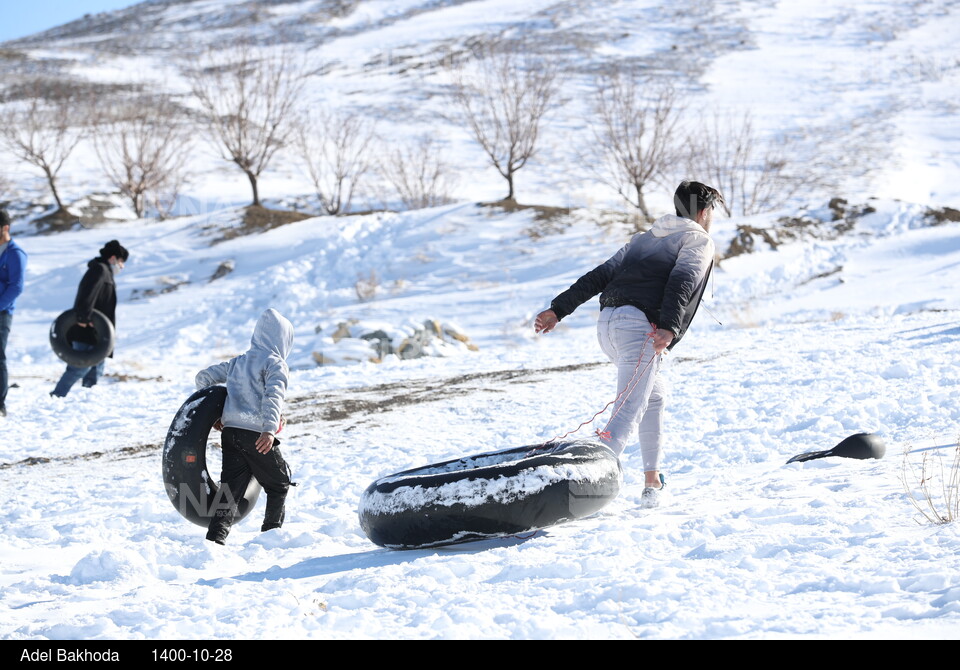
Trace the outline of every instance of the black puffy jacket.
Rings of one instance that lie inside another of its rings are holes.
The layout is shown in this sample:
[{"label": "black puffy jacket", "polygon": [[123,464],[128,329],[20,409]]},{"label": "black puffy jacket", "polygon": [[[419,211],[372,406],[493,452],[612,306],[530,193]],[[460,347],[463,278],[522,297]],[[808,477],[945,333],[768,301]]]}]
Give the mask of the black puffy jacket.
[{"label": "black puffy jacket", "polygon": [[580,305],[599,293],[601,308],[632,305],[642,310],[651,323],[675,333],[670,349],[682,338],[693,318],[704,292],[714,262],[715,246],[706,231],[694,221],[669,214],[656,220],[649,231],[637,234],[611,258],[584,275],[551,302],[551,308],[560,320],[570,314]]}]

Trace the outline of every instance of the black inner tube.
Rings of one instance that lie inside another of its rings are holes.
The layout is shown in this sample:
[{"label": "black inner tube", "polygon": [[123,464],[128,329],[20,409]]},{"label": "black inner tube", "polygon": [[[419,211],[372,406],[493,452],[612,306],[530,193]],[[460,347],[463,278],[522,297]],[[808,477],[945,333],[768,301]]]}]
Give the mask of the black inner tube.
[{"label": "black inner tube", "polygon": [[619,460],[607,446],[587,441],[573,441],[521,447],[452,460],[403,471],[379,479],[369,486],[361,498],[359,512],[361,527],[375,544],[398,549],[420,548],[516,534],[587,516],[596,512],[618,495],[622,476]]},{"label": "black inner tube", "polygon": [[108,317],[98,310],[93,310],[91,317],[95,334],[95,343],[92,349],[85,351],[78,351],[73,348],[70,334],[72,329],[79,328],[76,310],[70,309],[60,314],[50,327],[49,338],[51,346],[55,354],[62,360],[68,364],[77,367],[89,367],[100,363],[112,353],[115,345],[115,329]]},{"label": "black inner tube", "polygon": [[[224,495],[229,495],[228,489],[219,487],[217,478],[209,472],[206,461],[206,451],[208,438],[214,424],[222,415],[227,393],[224,386],[210,386],[193,393],[179,409],[171,424],[164,444],[162,460],[162,472],[165,489],[172,504],[183,517],[200,526],[207,527],[218,504]],[[252,476],[243,497],[238,503],[235,523],[240,521],[253,509],[262,487]]]}]

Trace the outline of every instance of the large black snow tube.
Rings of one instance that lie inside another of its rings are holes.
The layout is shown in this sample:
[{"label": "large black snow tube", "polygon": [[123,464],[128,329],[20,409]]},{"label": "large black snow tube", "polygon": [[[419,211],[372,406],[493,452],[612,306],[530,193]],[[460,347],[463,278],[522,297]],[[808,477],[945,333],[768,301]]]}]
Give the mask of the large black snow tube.
[{"label": "large black snow tube", "polygon": [[54,353],[62,360],[68,364],[77,367],[88,367],[98,364],[110,355],[115,346],[115,329],[108,317],[98,310],[93,310],[91,318],[97,337],[97,343],[92,350],[81,352],[73,349],[68,333],[78,322],[76,311],[71,309],[61,313],[52,324],[49,333],[49,340]]},{"label": "large black snow tube", "polygon": [[618,495],[622,480],[622,470],[617,456],[605,445],[587,441],[572,441],[520,447],[453,460],[404,471],[378,479],[365,490],[359,504],[360,525],[371,541],[380,546],[398,549],[421,548],[517,534],[588,516],[599,510]]},{"label": "large black snow tube", "polygon": [[[210,386],[196,392],[180,407],[171,424],[164,445],[162,459],[163,482],[169,498],[179,513],[191,522],[204,527],[208,526],[216,506],[223,495],[229,495],[228,489],[219,487],[216,479],[209,473],[206,463],[206,449],[208,437],[215,422],[221,417],[227,394],[224,386]],[[238,505],[237,521],[243,518],[252,510],[262,488],[253,477]]]}]

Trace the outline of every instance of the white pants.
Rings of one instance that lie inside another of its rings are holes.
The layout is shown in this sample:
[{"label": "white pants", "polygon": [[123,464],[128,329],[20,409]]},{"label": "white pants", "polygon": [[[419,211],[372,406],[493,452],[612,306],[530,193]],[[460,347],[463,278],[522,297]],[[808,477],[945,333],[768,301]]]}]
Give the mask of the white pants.
[{"label": "white pants", "polygon": [[627,444],[634,425],[637,426],[644,471],[659,470],[663,421],[664,386],[659,374],[662,356],[655,354],[652,335],[655,329],[640,309],[632,306],[601,309],[598,324],[598,337],[601,348],[617,368],[617,399],[601,438],[619,457]]}]

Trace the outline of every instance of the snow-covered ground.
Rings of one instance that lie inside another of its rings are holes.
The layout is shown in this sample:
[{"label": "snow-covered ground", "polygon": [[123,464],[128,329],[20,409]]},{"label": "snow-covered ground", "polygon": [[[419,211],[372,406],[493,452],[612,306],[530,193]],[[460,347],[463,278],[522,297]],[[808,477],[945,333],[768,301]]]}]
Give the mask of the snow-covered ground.
[{"label": "snow-covered ground", "polygon": [[[360,528],[356,511],[362,490],[381,475],[441,460],[541,441],[573,429],[612,399],[613,374],[594,341],[595,304],[585,305],[549,336],[534,336],[529,320],[557,292],[616,249],[627,233],[573,214],[565,231],[531,239],[532,212],[504,214],[467,204],[413,213],[355,217],[337,232],[317,218],[209,247],[195,219],[19,238],[30,254],[29,284],[16,313],[9,354],[13,381],[0,458],[4,494],[0,629],[10,639],[461,638],[956,638],[960,629],[960,540],[956,524],[933,525],[919,518],[901,485],[904,451],[956,443],[960,297],[960,227],[921,225],[923,207],[880,201],[838,240],[801,242],[723,261],[692,332],[670,355],[666,374],[672,383],[665,467],[670,498],[661,510],[641,510],[639,452],[626,449],[622,494],[596,516],[526,536],[425,550],[393,551],[372,545]],[[159,450],[197,369],[245,349],[255,317],[269,305],[288,316],[297,329],[285,446],[296,480],[283,529],[259,534],[260,508],[235,528],[226,547],[212,545],[170,505],[161,482]],[[119,342],[103,384],[56,399],[47,397],[62,367],[45,342],[48,324],[67,304],[87,258],[114,236],[132,251],[120,277]],[[352,318],[395,326],[430,318],[457,324],[479,350],[450,349],[441,357],[317,366],[311,357],[332,325]],[[785,465],[792,454],[828,448],[857,432],[876,433],[888,447],[884,460],[824,459]],[[378,270],[380,294],[360,303],[351,284],[372,267]],[[161,276],[189,282],[168,293],[133,300],[132,293],[159,286]],[[211,282],[207,279],[226,258],[236,261],[233,273]]]},{"label": "snow-covered ground", "polygon": [[[219,168],[204,172],[187,195],[218,207],[195,217],[116,223],[40,237],[19,221],[13,234],[29,255],[27,288],[18,302],[7,354],[13,387],[0,426],[0,638],[9,640],[470,639],[868,639],[960,637],[960,532],[956,523],[932,525],[909,502],[922,457],[952,461],[960,433],[960,293],[960,223],[931,224],[926,209],[960,205],[955,94],[960,61],[948,27],[957,24],[958,3],[940,0],[900,9],[903,3],[711,3],[710,38],[735,43],[736,25],[750,27],[742,46],[694,52],[703,88],[693,104],[753,109],[765,129],[828,129],[823,151],[842,154],[843,141],[878,158],[873,182],[838,170],[836,195],[848,198],[853,228],[833,238],[827,197],[747,220],[716,219],[712,233],[723,252],[740,224],[773,228],[781,215],[817,221],[801,239],[721,261],[694,327],[666,360],[671,388],[664,467],[669,495],[662,509],[642,510],[639,449],[626,448],[620,497],[590,518],[515,537],[422,550],[392,551],[371,544],[357,522],[359,497],[372,480],[406,468],[545,440],[575,429],[614,399],[614,373],[595,341],[596,300],[584,305],[549,336],[534,336],[531,319],[552,297],[624,244],[631,231],[597,206],[599,189],[569,170],[563,137],[521,175],[521,202],[574,207],[545,223],[532,208],[509,212],[471,202],[501,197],[503,186],[460,133],[449,146],[462,177],[457,203],[430,210],[309,219],[259,234],[216,241],[239,220],[246,195],[240,174]],[[246,350],[255,320],[267,306],[282,312],[296,327],[284,446],[295,480],[283,529],[259,533],[260,506],[234,529],[225,547],[213,545],[168,502],[159,457],[171,420],[190,393],[197,370]],[[344,33],[323,46],[325,59],[343,46],[343,64],[328,81],[399,119],[384,131],[415,132],[439,97],[410,117],[391,95],[437,81],[362,73],[377,48],[400,52],[453,24],[460,39],[491,28],[491,8],[525,17],[516,2],[433,3],[450,14],[395,21],[394,13],[418,3],[363,2],[364,12],[338,20]],[[87,260],[114,237],[132,252],[118,280],[118,343],[101,384],[57,400],[48,396],[64,367],[48,346],[49,323],[71,304]],[[551,28],[602,29],[622,36],[597,51],[651,56],[669,46],[663,31],[682,22],[664,3],[537,2]],[[376,330],[407,337],[431,319],[470,339],[432,342],[424,358],[369,361],[375,352],[355,335]],[[826,449],[861,431],[878,435],[888,447],[883,460],[822,459],[787,465],[791,455]],[[63,176],[71,200],[102,186],[83,146]],[[292,164],[264,178],[264,193],[305,195]],[[89,76],[123,70],[121,57],[105,63],[85,56],[77,64]],[[43,188],[17,172],[17,192],[41,199]],[[663,190],[649,201],[662,214],[670,193]],[[588,439],[605,414],[575,434]],[[575,112],[560,122],[581,133]],[[164,11],[185,13],[192,3],[176,3]],[[299,5],[277,5],[285,18]]]}]

